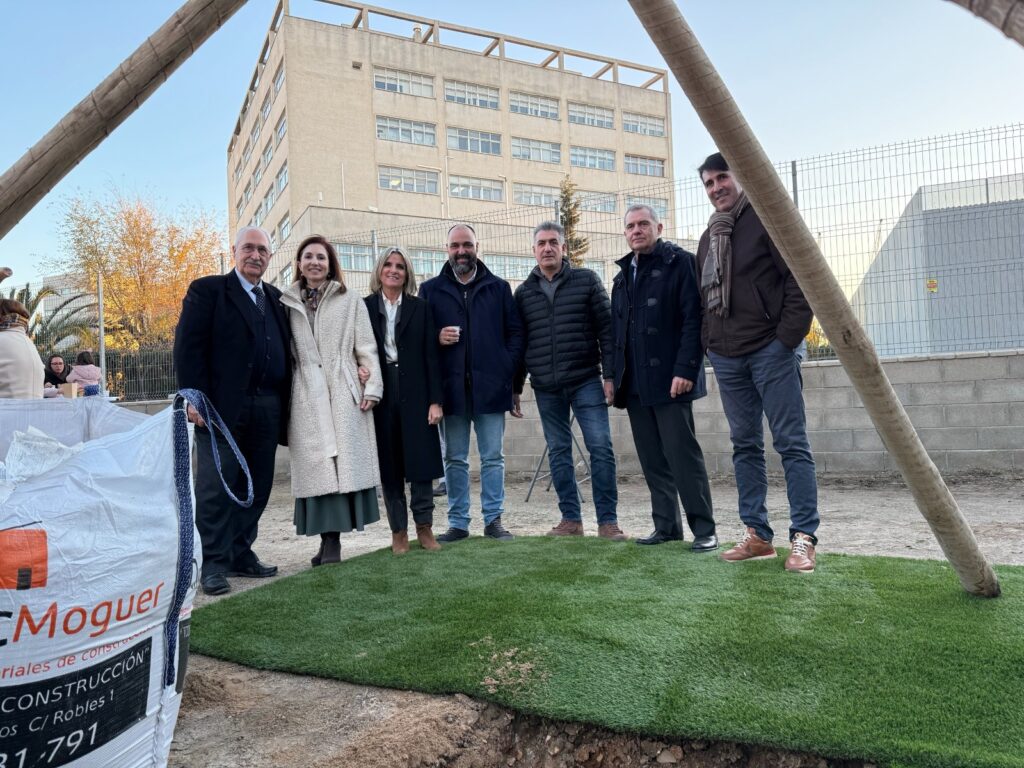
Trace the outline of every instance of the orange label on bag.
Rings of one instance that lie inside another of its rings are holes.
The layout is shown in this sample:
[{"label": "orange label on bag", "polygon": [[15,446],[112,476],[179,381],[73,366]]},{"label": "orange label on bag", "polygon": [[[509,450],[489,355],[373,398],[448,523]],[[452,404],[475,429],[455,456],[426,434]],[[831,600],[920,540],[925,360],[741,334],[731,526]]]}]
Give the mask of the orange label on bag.
[{"label": "orange label on bag", "polygon": [[48,571],[47,536],[45,530],[8,529],[0,532],[0,589],[13,590],[24,590],[46,586]]}]

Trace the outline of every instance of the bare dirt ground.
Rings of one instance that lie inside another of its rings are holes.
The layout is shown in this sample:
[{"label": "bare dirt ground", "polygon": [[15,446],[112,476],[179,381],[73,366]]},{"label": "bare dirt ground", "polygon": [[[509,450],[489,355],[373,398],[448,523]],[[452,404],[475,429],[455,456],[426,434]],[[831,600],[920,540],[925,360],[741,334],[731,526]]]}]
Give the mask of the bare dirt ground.
[{"label": "bare dirt ground", "polygon": [[[660,741],[524,716],[462,696],[444,697],[351,685],[340,682],[255,670],[193,654],[169,765],[179,768],[315,767],[322,768],[489,768],[493,766],[530,766],[553,768],[673,764],[695,768],[730,766],[849,767],[866,765],[726,743]],[[898,480],[832,479],[823,482],[818,493],[821,518],[819,551],[941,559],[942,553],[907,489]],[[1003,475],[962,477],[950,484],[986,555],[995,563],[1024,565],[1024,477]],[[308,569],[315,541],[294,535],[288,480],[279,479],[263,519],[256,549],[263,561],[278,564],[282,576]],[[527,482],[508,482],[504,523],[516,534],[541,535],[559,520],[555,496],[540,483],[526,504]],[[619,524],[634,538],[650,532],[649,497],[641,478],[620,480]],[[727,542],[741,535],[731,478],[722,478],[712,485],[720,538]],[[390,545],[390,533],[384,520],[365,531],[342,538],[343,559]],[[785,510],[784,486],[780,478],[773,479],[768,508]],[[596,535],[592,504],[584,504],[586,535]],[[439,499],[434,528],[446,529],[444,499]],[[474,486],[472,535],[482,533]],[[259,586],[259,580],[231,579],[234,591]],[[786,527],[784,514],[775,526],[784,540]],[[198,606],[217,599],[199,595]],[[430,556],[416,551],[407,556]],[[589,486],[582,487],[588,502]]]}]

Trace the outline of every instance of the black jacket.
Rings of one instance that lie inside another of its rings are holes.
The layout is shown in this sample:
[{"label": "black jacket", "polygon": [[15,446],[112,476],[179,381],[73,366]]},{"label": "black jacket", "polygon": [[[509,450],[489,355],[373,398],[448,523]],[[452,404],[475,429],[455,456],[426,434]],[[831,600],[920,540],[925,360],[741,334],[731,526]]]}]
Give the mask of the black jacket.
[{"label": "black jacket", "polygon": [[546,279],[535,270],[515,291],[514,297],[523,321],[525,340],[525,354],[524,367],[517,378],[516,392],[521,392],[525,373],[529,372],[533,389],[551,391],[580,384],[604,373],[606,378],[612,378],[613,362],[613,343],[611,313],[608,295],[596,273],[586,268],[574,268],[566,261],[557,281],[552,302],[539,282]]},{"label": "black jacket", "polygon": [[[747,205],[735,224],[731,240],[732,252],[730,310],[728,319],[706,314],[703,319],[702,340],[705,347],[723,356],[738,357],[752,353],[766,346],[776,338],[788,348],[795,349],[809,332],[813,314],[799,286],[753,208]],[[709,248],[709,234],[706,230],[700,239],[697,255],[698,286],[703,263]]]},{"label": "black jacket", "polygon": [[[670,242],[659,239],[651,255],[640,257],[632,300],[629,288],[633,252],[615,262],[621,269],[613,280],[612,300],[615,346],[614,378],[616,407],[625,407],[629,392],[623,386],[628,352],[631,377],[635,375],[642,405],[649,406],[691,401],[706,395],[702,345],[700,340],[701,318],[700,299],[693,254]],[[692,390],[673,399],[670,394],[672,377],[682,377],[695,383]],[[633,342],[637,349],[626,350],[630,316],[634,324]],[[638,366],[633,365],[634,359],[640,362]]]},{"label": "black jacket", "polygon": [[[504,413],[513,407],[513,380],[521,362],[523,339],[521,321],[508,283],[492,274],[482,261],[478,261],[476,278],[468,284],[461,283],[455,276],[450,263],[446,263],[438,276],[424,282],[418,294],[430,304],[436,329],[460,325],[462,334],[458,343],[439,347],[443,384],[443,403],[445,415]],[[467,400],[467,389],[471,390],[472,400]]]},{"label": "black jacket", "polygon": [[[404,479],[410,481],[427,481],[444,476],[437,425],[428,425],[429,405],[442,403],[442,389],[438,348],[438,339],[429,305],[421,298],[405,295],[399,308],[395,332],[398,359],[399,383],[397,397],[390,389],[386,375],[384,397],[373,410],[381,476],[384,482],[402,480],[394,475],[397,448],[393,444],[390,426],[390,412],[397,409],[400,415]],[[380,292],[364,298],[378,346],[378,356],[382,367],[386,364],[385,339],[387,320]]]},{"label": "black jacket", "polygon": [[[235,427],[250,380],[255,332],[251,299],[247,296],[233,269],[226,274],[201,278],[192,282],[183,301],[182,310],[175,333],[173,358],[178,387],[199,389],[209,398],[229,429]],[[280,290],[263,281],[268,311],[273,312],[280,332],[285,355],[285,376],[278,390],[281,398],[281,431],[277,442],[286,445],[292,368],[290,327],[286,312],[280,302]]]}]

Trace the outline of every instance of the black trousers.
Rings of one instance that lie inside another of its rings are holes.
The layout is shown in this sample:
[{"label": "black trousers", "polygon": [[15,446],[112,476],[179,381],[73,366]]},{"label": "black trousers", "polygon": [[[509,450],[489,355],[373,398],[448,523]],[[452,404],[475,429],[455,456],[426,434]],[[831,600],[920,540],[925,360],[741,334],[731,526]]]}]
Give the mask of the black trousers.
[{"label": "black trousers", "polygon": [[414,523],[432,525],[434,506],[432,481],[410,482],[410,504],[407,505],[405,493],[405,469],[399,393],[399,372],[397,364],[384,364],[385,396],[379,407],[385,408],[386,425],[391,443],[391,455],[379,457],[382,462],[390,462],[389,471],[382,474],[382,492],[391,532],[408,530],[408,510],[411,505]]},{"label": "black trousers", "polygon": [[709,481],[702,451],[695,434],[691,402],[678,402],[654,406],[642,406],[638,396],[630,395],[627,402],[627,412],[642,471],[651,494],[653,520],[656,531],[672,538],[683,539],[679,502],[680,498],[693,537],[711,536],[716,532]]},{"label": "black trousers", "polygon": [[[276,395],[254,395],[245,397],[239,417],[231,432],[249,468],[253,483],[254,499],[250,508],[240,507],[227,496],[213,460],[211,430],[199,427],[195,429],[196,449],[196,524],[201,538],[203,553],[202,576],[228,572],[252,564],[256,559],[252,546],[257,537],[259,520],[268,501],[273,483],[275,459],[281,415],[280,397]],[[215,430],[224,480],[238,499],[245,501],[247,494],[247,484],[245,474],[223,436]]]}]

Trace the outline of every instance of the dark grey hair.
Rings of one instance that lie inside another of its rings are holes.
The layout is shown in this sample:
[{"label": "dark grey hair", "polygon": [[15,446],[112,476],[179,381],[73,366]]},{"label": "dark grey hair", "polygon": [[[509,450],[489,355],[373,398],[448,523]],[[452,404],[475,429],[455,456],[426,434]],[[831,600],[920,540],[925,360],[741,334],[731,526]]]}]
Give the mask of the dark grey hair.
[{"label": "dark grey hair", "polygon": [[532,238],[535,243],[538,232],[546,231],[555,231],[559,236],[559,242],[565,242],[565,231],[562,225],[553,221],[543,221],[535,227],[532,234]]},{"label": "dark grey hair", "polygon": [[651,206],[640,203],[629,205],[624,215],[624,222],[632,212],[644,210],[649,216],[653,224],[658,225],[660,221],[657,214]]}]

